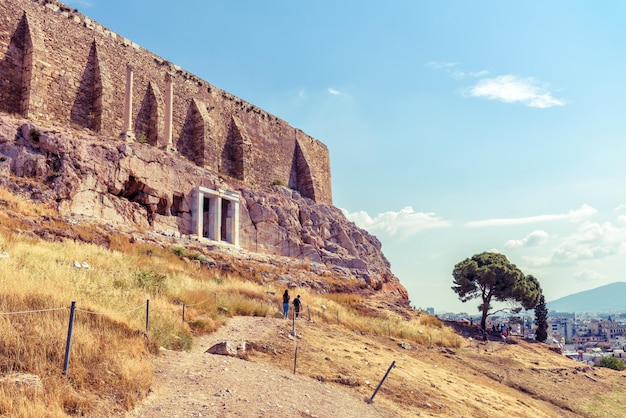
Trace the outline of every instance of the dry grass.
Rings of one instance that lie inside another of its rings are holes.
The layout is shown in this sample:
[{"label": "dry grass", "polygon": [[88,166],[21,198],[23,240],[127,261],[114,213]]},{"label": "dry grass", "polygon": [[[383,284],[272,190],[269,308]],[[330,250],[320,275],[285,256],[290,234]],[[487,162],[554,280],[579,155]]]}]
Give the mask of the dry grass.
[{"label": "dry grass", "polygon": [[[102,241],[102,232],[84,225],[70,226],[58,221],[46,222],[47,229],[72,230],[77,238],[60,242],[44,241],[28,233],[26,228],[41,216],[50,216],[48,211],[0,189],[0,203],[19,215],[0,212],[0,251],[7,251],[11,257],[0,260],[0,312],[6,313],[60,308],[39,313],[0,315],[0,374],[22,373],[39,376],[43,389],[25,389],[14,383],[0,383],[0,415],[33,416],[44,410],[46,416],[81,415],[105,415],[131,408],[147,391],[151,383],[149,355],[160,347],[172,349],[189,349],[193,333],[211,332],[221,325],[226,317],[236,315],[281,317],[281,289],[234,276],[221,276],[202,265],[203,255],[198,252],[133,243],[121,234],[106,235],[109,248],[82,242],[92,240]],[[330,324],[338,320],[341,326],[358,330],[364,334],[385,335],[391,329],[393,335],[403,335],[418,342],[425,327],[417,322],[409,322],[389,313],[376,318],[360,316],[366,301],[362,296],[343,294],[321,296],[299,288],[304,301],[303,315],[317,315]],[[73,300],[77,307],[68,378],[61,376],[67,332],[69,306]],[[87,262],[90,268],[76,268],[73,261]],[[149,299],[147,341],[144,336],[146,329],[146,306]],[[439,328],[431,328],[429,332],[441,333]]]},{"label": "dry grass", "polygon": [[[491,341],[487,344],[458,335],[462,348],[455,349],[410,343],[404,338],[368,335],[342,326],[306,321],[296,321],[296,340],[285,331],[291,324],[282,324],[264,340],[255,342],[255,350],[248,356],[255,362],[269,363],[291,373],[294,366],[294,351],[297,346],[297,373],[328,383],[340,385],[348,389],[362,399],[371,397],[376,387],[391,364],[395,364],[377,395],[374,404],[396,412],[401,416],[457,417],[525,417],[529,418],[576,417],[623,417],[623,407],[620,401],[626,390],[626,379],[622,373],[604,369],[583,369],[583,365],[553,352],[544,344],[518,340],[507,342]],[[470,330],[460,327],[460,332],[467,334]]]},{"label": "dry grass", "polygon": [[76,312],[68,377],[62,376],[68,327],[69,309],[47,310],[53,307],[64,307],[63,301],[52,294],[17,292],[13,294],[3,292],[0,296],[0,312],[32,312],[0,316],[0,374],[4,376],[38,376],[41,382],[40,387],[11,383],[11,378],[0,385],[0,416],[64,416],[68,414],[96,413],[106,415],[132,407],[148,391],[151,379],[151,373],[146,346],[127,325],[103,316],[97,316],[82,311]]},{"label": "dry grass", "polygon": [[[35,219],[51,215],[48,211],[0,189],[0,204],[10,209],[0,212],[0,250],[10,253],[10,258],[0,259],[0,314],[0,343],[0,378],[10,376],[38,376],[41,386],[30,386],[9,380],[0,382],[0,416],[64,416],[68,415],[111,416],[130,409],[147,393],[151,383],[150,356],[161,347],[183,350],[192,346],[194,334],[213,332],[231,315],[282,317],[282,288],[263,283],[258,274],[263,268],[248,269],[251,277],[219,274],[219,269],[210,269],[203,262],[205,256],[200,249],[168,248],[135,243],[122,234],[104,234],[96,228],[92,231],[87,225],[69,226],[56,221],[47,224],[47,228],[70,229],[76,233],[77,239],[54,242],[41,240],[28,232]],[[403,315],[381,308],[378,300],[355,294],[317,294],[303,288],[289,289],[292,297],[300,293],[303,302],[302,317],[311,320],[308,339],[301,341],[301,367],[308,375],[339,383],[354,382],[357,389],[367,394],[394,358],[414,359],[424,370],[430,368],[423,361],[440,361],[438,349],[444,347],[463,351],[470,358],[475,355],[469,342],[433,316],[408,311]],[[446,397],[421,384],[425,381],[439,382],[450,377],[429,375],[405,369],[405,379],[392,379],[381,392],[380,401],[412,411],[418,406],[445,404]],[[68,377],[61,375],[67,334],[69,306],[73,300],[77,305]],[[268,356],[264,360],[288,368],[292,367],[290,356]],[[398,342],[407,342],[421,349],[398,353]],[[481,376],[488,376],[492,371],[487,366],[470,368]],[[597,402],[590,402],[588,416],[612,416],[596,413]],[[620,390],[603,394],[608,402],[619,398]],[[340,289],[347,284],[332,278],[324,278]],[[89,269],[73,267],[74,260],[89,263]],[[102,241],[103,236],[109,248],[80,241]],[[266,265],[267,271],[284,271],[282,266]],[[420,359],[421,350],[428,350],[430,360]],[[146,300],[150,303],[146,333]],[[35,309],[43,312],[14,314]],[[518,368],[531,367],[519,363]]]},{"label": "dry grass", "polygon": [[36,204],[29,200],[14,194],[4,188],[0,188],[0,205],[5,210],[2,212],[4,219],[8,218],[4,211],[8,210],[27,216],[36,216],[51,215],[55,214],[52,209],[48,208],[41,204]]}]

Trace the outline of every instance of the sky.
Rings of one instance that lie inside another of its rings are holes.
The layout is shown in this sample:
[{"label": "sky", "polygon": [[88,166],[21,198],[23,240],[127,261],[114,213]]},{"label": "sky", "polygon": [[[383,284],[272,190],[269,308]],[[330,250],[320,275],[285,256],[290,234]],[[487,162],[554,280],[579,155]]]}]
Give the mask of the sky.
[{"label": "sky", "polygon": [[477,313],[478,300],[462,303],[451,289],[454,264],[483,251],[499,251],[524,272],[538,278],[547,301],[625,279],[626,261],[626,56],[624,52],[626,3],[617,1],[531,0],[525,2],[446,0],[343,0],[203,0],[174,2],[159,0],[65,0],[67,4],[119,34],[205,80],[269,112],[326,144],[330,153],[334,205],[342,209],[350,220],[378,237],[393,272],[408,291],[413,306],[444,311]]}]

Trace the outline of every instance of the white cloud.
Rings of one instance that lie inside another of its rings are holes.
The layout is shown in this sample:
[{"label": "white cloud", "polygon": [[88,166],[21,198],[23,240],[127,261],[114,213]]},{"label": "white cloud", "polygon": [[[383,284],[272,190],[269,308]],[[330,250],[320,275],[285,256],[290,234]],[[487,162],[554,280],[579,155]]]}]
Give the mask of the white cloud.
[{"label": "white cloud", "polygon": [[544,231],[540,230],[536,230],[531,233],[522,239],[518,240],[511,240],[507,241],[504,245],[505,248],[514,248],[533,247],[538,246],[546,242],[548,238],[548,234]]},{"label": "white cloud", "polygon": [[546,108],[566,105],[563,100],[555,98],[548,89],[548,85],[537,80],[531,77],[522,78],[512,75],[504,75],[494,78],[482,79],[469,89],[469,94],[474,97],[484,98],[492,100],[496,100],[508,103],[521,103],[534,108]]},{"label": "white cloud", "polygon": [[625,249],[626,229],[617,227],[609,222],[601,224],[597,223],[587,222],[581,225],[577,233],[565,239],[554,251],[552,255],[553,261],[564,262],[568,262],[589,259],[593,259],[619,253]]},{"label": "white cloud", "polygon": [[436,70],[442,70],[451,75],[455,79],[459,80],[469,78],[477,78],[487,76],[489,71],[483,70],[471,72],[468,72],[458,69],[459,64],[454,62],[447,62],[431,61],[426,64],[427,67]]},{"label": "white cloud", "polygon": [[465,226],[473,228],[480,227],[506,226],[511,225],[517,225],[562,220],[568,220],[572,222],[578,223],[590,218],[597,213],[596,209],[586,204],[584,204],[581,208],[562,214],[548,214],[517,218],[497,218],[478,221],[472,221],[465,224]]},{"label": "white cloud", "polygon": [[439,69],[448,70],[458,66],[458,63],[452,62],[431,61],[427,63],[426,62],[426,66],[432,69],[439,70]]},{"label": "white cloud", "polygon": [[349,213],[343,209],[342,210],[348,219],[354,222],[360,227],[367,230],[371,233],[382,232],[392,236],[398,234],[403,238],[407,238],[427,229],[439,228],[451,226],[449,222],[444,220],[432,213],[415,212],[412,207],[409,206],[397,212],[390,211],[379,214],[372,218],[364,211]]},{"label": "white cloud", "polygon": [[489,72],[485,70],[481,70],[481,71],[467,73],[470,77],[474,78],[478,78],[483,77],[489,74]]},{"label": "white cloud", "polygon": [[594,271],[588,270],[584,271],[581,271],[574,274],[573,278],[579,281],[588,282],[589,282],[601,280],[606,278],[606,276],[600,273]]},{"label": "white cloud", "polygon": [[618,212],[623,210],[626,209],[626,204],[621,204],[613,210],[616,212]]},{"label": "white cloud", "polygon": [[341,92],[333,88],[328,88],[327,90],[329,94],[334,95],[340,95],[341,93]]},{"label": "white cloud", "polygon": [[597,260],[609,256],[626,253],[626,228],[616,226],[609,222],[603,223],[583,222],[575,233],[564,238],[552,251],[547,257],[529,257],[525,258],[529,263],[535,266],[554,265],[573,265],[583,261],[592,260]]},{"label": "white cloud", "polygon": [[531,256],[526,256],[522,257],[530,267],[540,267],[549,265],[551,263],[551,259],[550,256],[541,257]]},{"label": "white cloud", "polygon": [[567,103],[563,100],[555,97],[549,89],[549,84],[538,80],[532,77],[520,77],[513,75],[505,75],[489,78],[485,78],[490,73],[486,70],[474,71],[464,71],[457,62],[432,61],[425,64],[429,69],[445,71],[454,79],[459,80],[474,78],[480,79],[474,86],[467,88],[466,93],[473,97],[483,98],[491,100],[495,100],[507,103],[521,103],[529,107],[538,108],[547,108],[557,106],[563,106]]}]

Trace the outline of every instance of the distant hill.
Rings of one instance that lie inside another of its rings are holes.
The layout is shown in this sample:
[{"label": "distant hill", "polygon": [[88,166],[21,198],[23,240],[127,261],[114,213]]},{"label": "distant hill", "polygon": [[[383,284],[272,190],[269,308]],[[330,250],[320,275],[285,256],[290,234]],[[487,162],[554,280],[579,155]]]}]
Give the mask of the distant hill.
[{"label": "distant hill", "polygon": [[626,282],[616,282],[611,284],[585,291],[573,294],[547,303],[547,306],[550,311],[565,312],[597,312],[620,311],[626,311]]}]

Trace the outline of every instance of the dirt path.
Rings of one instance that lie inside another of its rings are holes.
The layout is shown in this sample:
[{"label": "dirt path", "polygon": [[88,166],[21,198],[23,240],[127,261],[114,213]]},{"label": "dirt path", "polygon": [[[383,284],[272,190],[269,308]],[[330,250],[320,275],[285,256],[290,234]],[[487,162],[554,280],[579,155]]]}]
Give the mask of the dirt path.
[{"label": "dirt path", "polygon": [[188,352],[166,351],[155,360],[154,373],[155,377],[154,390],[138,408],[127,414],[127,418],[142,417],[275,417],[279,416],[302,417],[376,417],[387,416],[388,411],[384,412],[340,387],[291,373],[269,365],[259,364],[237,358],[208,354],[204,352],[214,344],[223,341],[242,341],[255,342],[271,340],[289,332],[289,321],[271,318],[245,317],[234,317],[215,333],[197,339],[192,350]]}]

